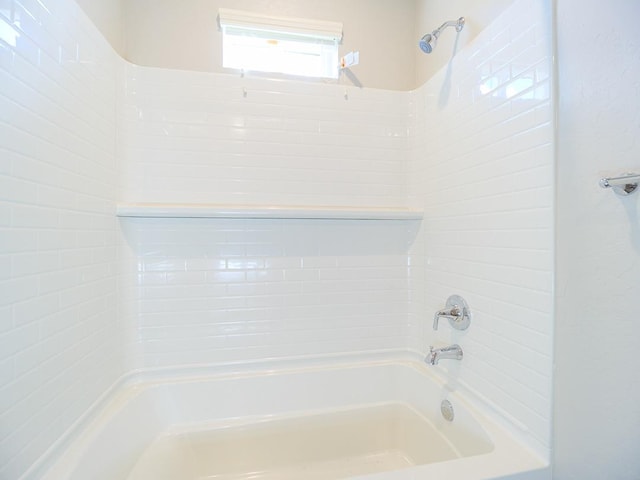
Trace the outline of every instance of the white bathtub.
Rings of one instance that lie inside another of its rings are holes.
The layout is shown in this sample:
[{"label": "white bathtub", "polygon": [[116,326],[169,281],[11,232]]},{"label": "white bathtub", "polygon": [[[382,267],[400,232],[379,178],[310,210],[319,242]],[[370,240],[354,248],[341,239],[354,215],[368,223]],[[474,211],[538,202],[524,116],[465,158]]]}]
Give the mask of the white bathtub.
[{"label": "white bathtub", "polygon": [[[297,367],[281,364],[275,369],[234,369],[206,375],[138,380],[122,387],[68,447],[42,478],[46,480],[238,480],[245,479],[276,480],[329,480],[343,478],[379,480],[456,479],[473,480],[488,479],[547,480],[551,478],[548,466],[506,430],[471,406],[460,393],[450,391],[433,372],[433,368],[416,361],[368,359],[346,363],[299,363]],[[456,417],[450,422],[443,418],[439,408],[443,399],[450,400]]]}]

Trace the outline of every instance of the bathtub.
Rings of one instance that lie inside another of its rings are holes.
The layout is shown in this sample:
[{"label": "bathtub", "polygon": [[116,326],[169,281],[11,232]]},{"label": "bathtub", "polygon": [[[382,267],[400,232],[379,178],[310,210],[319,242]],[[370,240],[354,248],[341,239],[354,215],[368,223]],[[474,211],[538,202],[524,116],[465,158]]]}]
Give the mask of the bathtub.
[{"label": "bathtub", "polygon": [[[66,447],[42,478],[46,480],[294,480],[327,480],[348,478],[362,480],[481,479],[546,480],[551,478],[548,465],[504,426],[472,405],[462,393],[451,390],[437,373],[437,367],[428,367],[417,359],[369,357],[349,360],[281,362],[263,366],[226,367],[188,375],[139,375],[120,387]],[[449,402],[454,415],[453,420],[445,419],[440,409],[443,399]]]}]

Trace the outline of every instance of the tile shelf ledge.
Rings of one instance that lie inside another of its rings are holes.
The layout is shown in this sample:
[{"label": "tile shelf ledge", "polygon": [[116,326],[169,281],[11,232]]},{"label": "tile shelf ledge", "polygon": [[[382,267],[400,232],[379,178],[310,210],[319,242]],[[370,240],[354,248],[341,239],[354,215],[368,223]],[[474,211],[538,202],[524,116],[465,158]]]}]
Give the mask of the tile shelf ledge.
[{"label": "tile shelf ledge", "polygon": [[116,216],[121,217],[160,218],[207,218],[252,219],[333,219],[356,220],[419,220],[423,218],[422,210],[400,207],[367,207],[345,206],[294,206],[272,205],[196,204],[160,203],[118,203],[116,209]]}]

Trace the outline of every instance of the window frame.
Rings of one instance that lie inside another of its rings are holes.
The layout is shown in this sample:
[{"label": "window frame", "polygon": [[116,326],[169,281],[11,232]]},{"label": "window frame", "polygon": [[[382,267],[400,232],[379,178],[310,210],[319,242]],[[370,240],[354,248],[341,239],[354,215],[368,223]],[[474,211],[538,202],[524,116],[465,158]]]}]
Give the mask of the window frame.
[{"label": "window frame", "polygon": [[321,79],[337,79],[339,75],[339,56],[338,47],[342,39],[342,23],[319,20],[263,15],[252,12],[220,8],[218,18],[220,29],[222,33],[223,67],[237,70],[300,76]]}]

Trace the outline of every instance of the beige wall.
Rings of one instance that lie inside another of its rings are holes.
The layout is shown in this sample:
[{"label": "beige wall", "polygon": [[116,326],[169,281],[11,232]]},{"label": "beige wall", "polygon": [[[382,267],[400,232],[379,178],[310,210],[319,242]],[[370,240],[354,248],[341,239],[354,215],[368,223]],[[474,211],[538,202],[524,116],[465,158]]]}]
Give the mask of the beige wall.
[{"label": "beige wall", "polygon": [[[341,55],[355,49],[360,51],[360,64],[352,69],[357,81],[366,87],[400,90],[407,90],[413,88],[415,75],[414,65],[415,36],[413,23],[417,0],[324,0],[320,2],[313,0],[190,0],[186,1],[164,0],[133,0],[125,3],[125,26],[127,34],[126,54],[129,61],[143,65],[205,71],[221,71],[221,35],[217,27],[217,14],[220,7],[253,11],[268,14],[344,22],[344,39],[340,49]],[[345,83],[350,83],[349,79],[344,78]]]},{"label": "beige wall", "polygon": [[113,47],[121,56],[125,56],[125,37],[123,17],[124,17],[123,6],[123,0],[76,0],[76,2],[85,12]]},{"label": "beige wall", "polygon": [[[360,84],[365,87],[395,90],[411,90],[421,85],[447,64],[456,49],[460,49],[470,42],[514,0],[358,0],[230,0],[76,0],[120,54],[131,62],[141,65],[190,70],[221,72],[221,35],[217,27],[217,13],[219,8],[234,8],[275,15],[310,18],[344,22],[344,34],[341,54],[354,50],[360,51],[361,63],[352,69],[353,78],[344,77],[339,81],[349,84]],[[463,15],[468,23],[458,36],[452,28],[443,33],[434,52],[429,55],[423,54],[417,46],[419,38],[449,20],[454,20]]]}]

